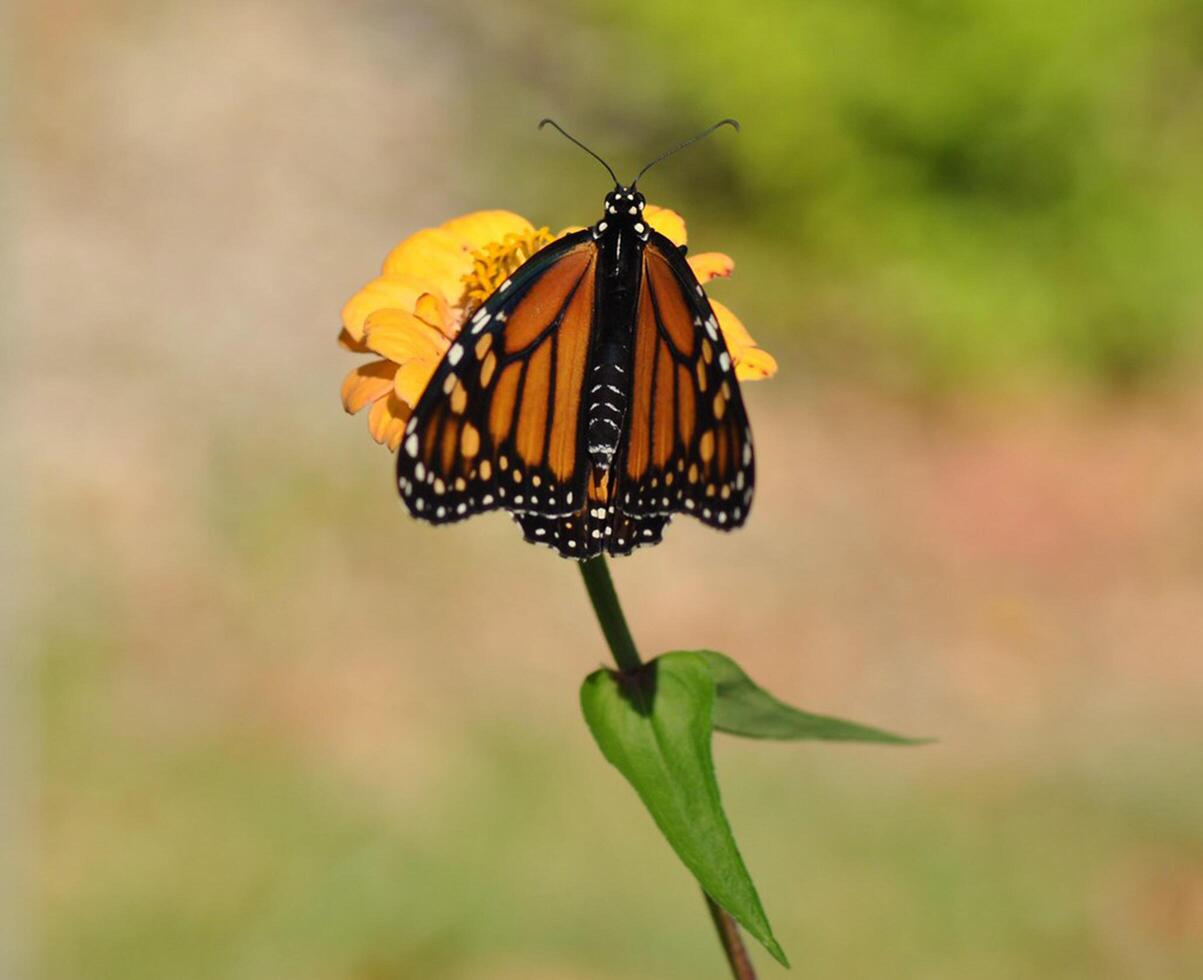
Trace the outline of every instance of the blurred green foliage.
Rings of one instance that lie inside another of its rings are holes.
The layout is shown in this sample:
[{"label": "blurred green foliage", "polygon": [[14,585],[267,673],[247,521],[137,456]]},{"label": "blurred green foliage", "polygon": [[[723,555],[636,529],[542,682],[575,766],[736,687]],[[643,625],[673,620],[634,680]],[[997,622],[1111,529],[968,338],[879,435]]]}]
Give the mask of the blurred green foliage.
[{"label": "blurred green foliage", "polygon": [[[528,717],[522,728],[485,705],[457,705],[457,722],[467,734],[464,758],[449,763],[438,792],[402,801],[343,777],[254,730],[251,718],[209,735],[147,737],[113,712],[122,682],[116,653],[69,631],[53,636],[43,659],[44,709],[51,729],[44,802],[54,843],[42,898],[46,915],[39,975],[47,980],[184,980],[561,978],[691,978],[719,976],[718,953],[695,886],[616,774],[604,774],[586,735]],[[764,752],[764,746],[719,740],[717,760],[733,820],[784,943],[797,952],[801,975],[816,977],[1198,977],[1203,964],[1200,944],[1189,932],[1191,870],[1201,859],[1199,756],[1139,743],[1094,762],[1034,764],[1021,781],[992,766],[941,780],[864,749]],[[756,954],[764,977],[798,976]]]},{"label": "blurred green foliage", "polygon": [[[645,157],[716,118],[734,114],[745,124],[742,138],[724,135],[678,159],[646,182],[652,198],[691,204],[691,214],[722,216],[724,229],[746,229],[737,273],[752,285],[742,305],[760,335],[779,330],[807,347],[806,363],[931,388],[981,383],[1082,380],[1123,387],[1161,377],[1198,349],[1203,319],[1203,7],[1186,0],[1118,0],[1098,5],[1069,0],[765,0],[736,4],[589,0],[544,35],[566,51],[556,76],[564,112],[602,146],[625,146],[623,159]],[[586,56],[606,84],[587,83],[573,66]]]}]

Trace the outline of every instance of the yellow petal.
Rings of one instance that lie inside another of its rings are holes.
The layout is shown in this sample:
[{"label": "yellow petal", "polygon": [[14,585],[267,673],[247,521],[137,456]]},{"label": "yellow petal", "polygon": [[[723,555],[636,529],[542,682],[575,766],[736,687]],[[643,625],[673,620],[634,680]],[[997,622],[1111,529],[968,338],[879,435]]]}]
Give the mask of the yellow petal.
[{"label": "yellow petal", "polygon": [[686,226],[683,217],[673,210],[649,204],[645,208],[643,216],[649,225],[679,246],[687,244]]},{"label": "yellow petal", "polygon": [[493,210],[470,213],[448,221],[438,228],[427,228],[413,234],[394,248],[386,258],[383,268],[384,276],[406,275],[428,280],[453,305],[459,305],[463,290],[463,277],[472,271],[471,253],[492,242],[501,241],[508,232],[528,234],[534,229],[526,219],[509,211]]},{"label": "yellow petal", "polygon": [[409,406],[397,399],[394,394],[381,398],[374,403],[368,417],[369,431],[375,441],[387,445],[393,452],[399,446],[404,433],[406,423],[411,413]]},{"label": "yellow petal", "polygon": [[418,299],[414,308],[415,315],[448,337],[455,336],[456,330],[451,312],[446,300],[441,293],[423,293]]},{"label": "yellow petal", "polygon": [[739,380],[757,380],[770,377],[777,372],[777,362],[768,352],[758,347],[746,328],[730,309],[720,302],[709,300],[718,321],[719,326],[733,361],[736,366],[736,375]]},{"label": "yellow petal", "polygon": [[527,236],[535,230],[533,225],[525,218],[507,210],[496,209],[484,211],[474,212],[450,220],[441,225],[442,229],[460,238],[472,250],[477,250],[490,243],[502,241],[508,234]]},{"label": "yellow petal", "polygon": [[687,261],[692,270],[700,283],[704,284],[718,277],[727,277],[731,275],[734,265],[733,259],[723,253],[707,252],[687,257]]},{"label": "yellow petal", "polygon": [[394,380],[397,369],[397,365],[386,360],[377,360],[360,365],[348,374],[342,385],[341,397],[345,410],[350,414],[356,414],[366,405],[383,397],[393,390]]},{"label": "yellow petal", "polygon": [[394,382],[394,394],[410,406],[416,406],[422,394],[434,373],[438,363],[437,360],[417,359],[409,361],[400,367],[396,374]]},{"label": "yellow petal", "polygon": [[742,381],[750,381],[761,380],[771,377],[777,373],[778,367],[776,359],[768,352],[758,347],[742,348],[738,357],[733,354],[733,358],[736,368],[736,378]]},{"label": "yellow petal", "polygon": [[349,351],[356,353],[368,353],[368,348],[361,341],[352,337],[345,327],[340,329],[338,340],[340,346]]},{"label": "yellow petal", "polygon": [[420,358],[437,360],[448,347],[448,341],[442,334],[413,314],[399,309],[385,309],[375,311],[367,318],[364,330],[364,340],[372,352],[400,364],[415,358]]},{"label": "yellow petal", "polygon": [[376,310],[388,308],[407,310],[413,310],[420,296],[433,288],[431,283],[411,276],[395,275],[374,279],[357,292],[346,304],[342,311],[343,326],[353,340],[362,341],[364,333],[364,323],[368,316]]},{"label": "yellow petal", "polygon": [[462,292],[462,277],[471,270],[470,251],[466,249],[463,240],[444,230],[427,228],[411,235],[392,250],[386,258],[382,270],[385,277],[408,276],[425,280],[445,296],[450,303],[456,304]]}]

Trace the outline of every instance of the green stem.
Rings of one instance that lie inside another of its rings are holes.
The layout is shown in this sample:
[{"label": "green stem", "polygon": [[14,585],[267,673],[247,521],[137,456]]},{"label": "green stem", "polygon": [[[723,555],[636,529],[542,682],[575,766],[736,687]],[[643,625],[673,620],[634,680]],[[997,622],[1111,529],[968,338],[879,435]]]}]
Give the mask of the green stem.
[{"label": "green stem", "polygon": [[[597,618],[615,661],[621,671],[629,672],[639,669],[643,664],[632,636],[615,589],[604,554],[580,563],[581,573]],[[756,980],[756,975],[734,919],[707,895],[703,894],[735,980]]]},{"label": "green stem", "polygon": [[599,555],[580,563],[581,572],[598,620],[619,669],[625,672],[637,670],[643,664],[623,613],[604,555]]}]

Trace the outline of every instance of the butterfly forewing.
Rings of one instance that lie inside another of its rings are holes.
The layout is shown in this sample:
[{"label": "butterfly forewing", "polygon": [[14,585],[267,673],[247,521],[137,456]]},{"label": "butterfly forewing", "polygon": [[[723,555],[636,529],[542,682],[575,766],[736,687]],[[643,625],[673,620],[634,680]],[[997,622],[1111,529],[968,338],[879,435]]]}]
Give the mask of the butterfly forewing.
[{"label": "butterfly forewing", "polygon": [[550,517],[578,510],[584,497],[586,476],[581,454],[580,400],[593,325],[598,252],[586,231],[561,238],[531,258],[469,318],[443,358],[415,408],[398,454],[397,477],[403,499],[415,515],[436,523],[455,521],[498,507]]},{"label": "butterfly forewing", "polygon": [[753,494],[755,470],[750,430],[730,356],[704,291],[676,247],[664,236],[653,233],[645,249],[634,335],[634,366],[631,408],[627,423],[619,502],[625,514],[640,518],[683,511],[715,527],[730,529],[744,524]]}]

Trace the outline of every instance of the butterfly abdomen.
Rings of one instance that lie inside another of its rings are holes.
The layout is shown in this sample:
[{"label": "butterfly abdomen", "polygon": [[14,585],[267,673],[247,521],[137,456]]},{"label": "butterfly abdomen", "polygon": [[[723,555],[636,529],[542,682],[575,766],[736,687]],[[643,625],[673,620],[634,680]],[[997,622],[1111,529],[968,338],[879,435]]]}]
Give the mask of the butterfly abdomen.
[{"label": "butterfly abdomen", "polygon": [[592,367],[587,398],[587,448],[591,461],[596,468],[606,471],[610,468],[619,443],[627,410],[629,383],[626,378],[629,353],[625,346],[615,343],[603,343],[600,355]]}]

